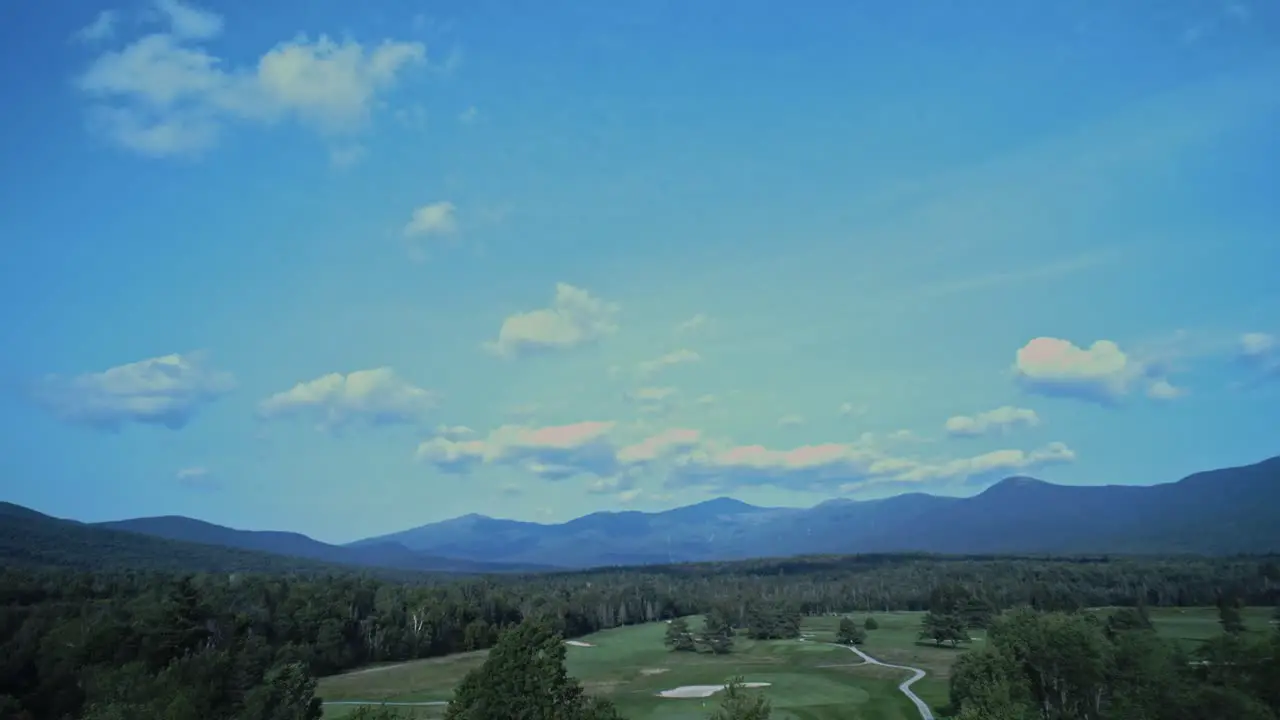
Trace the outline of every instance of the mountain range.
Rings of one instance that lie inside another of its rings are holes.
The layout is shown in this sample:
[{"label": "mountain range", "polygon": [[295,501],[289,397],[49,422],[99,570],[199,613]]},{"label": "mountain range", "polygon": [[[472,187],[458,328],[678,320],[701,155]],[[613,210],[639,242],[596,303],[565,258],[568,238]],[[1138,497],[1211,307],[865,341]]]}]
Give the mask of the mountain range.
[{"label": "mountain range", "polygon": [[0,502],[0,563],[4,566],[58,566],[89,570],[108,566],[151,570],[225,572],[265,572],[296,571],[321,573],[355,567],[418,573],[425,571],[454,574],[476,574],[550,570],[546,566],[480,562],[459,558],[436,557],[393,543],[377,543],[359,548],[330,545],[297,533],[268,531],[242,531],[180,516],[156,517],[100,523],[86,523],[54,517],[12,503]]},{"label": "mountain range", "polygon": [[662,512],[598,512],[556,526],[470,515],[352,543],[361,548],[392,541],[414,550],[473,560],[542,563],[574,567],[743,559],[752,557],[831,553],[912,552],[959,554],[1226,554],[1280,552],[1280,456],[1256,464],[1197,473],[1176,482],[1147,486],[1065,486],[1026,477],[1008,477],[974,496],[962,498],[913,493],[867,501],[832,499],[811,508],[761,508],[726,497]]},{"label": "mountain range", "polygon": [[[118,545],[122,537],[159,539],[183,547],[211,546],[351,566],[469,573],[526,572],[612,565],[638,565],[812,554],[915,552],[950,554],[1196,554],[1280,553],[1280,456],[1251,465],[1196,473],[1176,482],[1147,486],[1064,486],[1025,477],[1010,477],[969,498],[912,493],[868,501],[833,499],[809,508],[766,508],[725,497],[660,512],[597,512],[558,524],[544,524],[472,514],[342,545],[327,544],[298,533],[238,530],[180,516],[154,517],[90,524],[52,518],[11,504],[0,515],[6,531],[19,519],[27,525],[44,523],[43,535],[109,533]],[[0,553],[5,558],[31,555],[16,538],[22,533],[2,532]]]}]

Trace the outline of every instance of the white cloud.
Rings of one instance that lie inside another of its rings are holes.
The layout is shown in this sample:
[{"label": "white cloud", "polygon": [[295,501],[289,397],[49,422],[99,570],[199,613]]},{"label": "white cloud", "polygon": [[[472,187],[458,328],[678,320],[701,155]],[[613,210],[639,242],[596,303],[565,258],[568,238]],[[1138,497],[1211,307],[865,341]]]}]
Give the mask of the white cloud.
[{"label": "white cloud", "polygon": [[119,19],[119,13],[114,10],[104,10],[98,14],[92,22],[76,31],[73,35],[74,40],[85,43],[94,43],[107,40],[114,36]]},{"label": "white cloud", "polygon": [[1264,358],[1280,350],[1280,341],[1274,336],[1266,333],[1256,332],[1242,334],[1239,343],[1239,351],[1242,357],[1249,358]]},{"label": "white cloud", "polygon": [[268,124],[293,119],[331,138],[364,130],[380,96],[394,86],[405,67],[426,62],[422,43],[386,41],[371,48],[349,39],[338,43],[323,34],[313,41],[303,34],[274,46],[252,65],[235,66],[197,44],[221,33],[222,21],[219,15],[171,0],[158,0],[157,6],[168,23],[168,31],[146,35],[119,49],[101,54],[76,81],[78,88],[90,99],[90,126],[112,141],[135,152],[156,157],[197,154],[216,144],[226,124],[234,122]]},{"label": "white cloud", "polygon": [[576,477],[588,478],[587,492],[610,494],[630,490],[642,474],[698,446],[702,439],[701,431],[685,428],[670,428],[634,442],[624,443],[617,437],[618,423],[611,421],[587,421],[564,425],[537,427],[526,425],[504,425],[482,438],[460,440],[438,435],[420,443],[415,458],[449,474],[466,474],[482,466],[502,466],[519,468],[542,479],[559,480]]},{"label": "white cloud", "polygon": [[175,430],[184,427],[202,406],[230,392],[236,386],[231,374],[207,368],[203,353],[173,354],[114,367],[99,373],[89,373],[67,378],[54,375],[45,377],[35,388],[35,399],[61,420],[107,430],[117,430],[129,423],[160,425]]},{"label": "white cloud", "polygon": [[1034,410],[1010,406],[1004,406],[970,416],[953,416],[946,421],[945,428],[947,434],[953,437],[977,437],[993,432],[1005,432],[1016,427],[1025,426],[1029,427],[1039,425],[1040,419]]},{"label": "white cloud", "polygon": [[329,155],[331,167],[342,169],[351,167],[359,163],[367,154],[366,148],[359,144],[351,144],[342,146],[330,148]]},{"label": "white cloud", "polygon": [[456,206],[450,201],[441,201],[420,206],[413,211],[410,220],[403,229],[404,234],[409,237],[453,234],[457,231]]},{"label": "white cloud", "polygon": [[617,458],[621,463],[628,464],[653,462],[669,456],[673,453],[686,451],[696,447],[702,440],[702,433],[698,430],[683,428],[671,428],[633,444],[620,448],[617,453]]},{"label": "white cloud", "polygon": [[180,469],[175,473],[175,478],[179,484],[190,489],[199,490],[208,490],[216,488],[218,483],[209,468],[202,466],[193,466]]},{"label": "white cloud", "polygon": [[1238,349],[1238,356],[1241,362],[1253,369],[1258,371],[1264,376],[1280,376],[1280,339],[1271,334],[1260,332],[1251,332],[1243,335],[1239,338]]},{"label": "white cloud", "polygon": [[455,440],[439,435],[420,443],[416,453],[417,459],[433,465],[444,472],[467,473],[479,465],[503,465],[516,466],[545,479],[561,479],[578,475],[610,476],[617,470],[616,447],[611,437],[616,422],[587,421],[567,425],[540,427],[520,425],[505,425],[490,432],[486,437],[470,440]]},{"label": "white cloud", "polygon": [[1075,455],[1065,444],[1054,442],[1034,451],[1000,450],[973,457],[938,461],[930,461],[898,456],[864,440],[856,443],[832,443],[802,446],[788,450],[774,450],[760,445],[734,446],[705,445],[674,460],[667,484],[673,487],[697,486],[710,489],[725,490],[746,486],[772,486],[788,490],[849,493],[875,483],[933,483],[984,482],[1012,473],[1026,472],[1044,466],[1075,461]]},{"label": "white cloud", "polygon": [[617,331],[616,315],[618,310],[617,306],[594,297],[587,291],[565,283],[557,283],[551,307],[511,315],[503,321],[496,340],[485,344],[486,349],[501,357],[516,358],[544,351],[564,350],[595,341]]},{"label": "white cloud", "polygon": [[860,404],[856,405],[850,402],[843,402],[838,408],[838,413],[840,417],[845,418],[864,415],[868,412],[868,407],[864,404]]},{"label": "white cloud", "polygon": [[674,387],[642,387],[627,392],[625,396],[641,413],[654,414],[667,412],[673,409],[680,393]]},{"label": "white cloud", "polygon": [[1086,349],[1078,347],[1066,340],[1049,337],[1040,337],[1032,340],[1017,351],[1013,372],[1020,385],[1028,392],[1054,397],[1068,397],[1113,406],[1128,395],[1136,384],[1146,380],[1150,396],[1159,398],[1165,387],[1157,387],[1162,380],[1167,360],[1156,357],[1141,359],[1127,354],[1112,340],[1098,340]]},{"label": "white cloud", "polygon": [[1158,378],[1148,383],[1146,391],[1147,397],[1156,400],[1173,400],[1184,396],[1187,392],[1185,388],[1175,386],[1166,379],[1162,378]]},{"label": "white cloud", "polygon": [[436,427],[435,432],[437,436],[453,439],[468,437],[475,435],[475,431],[468,427],[459,425],[452,426],[441,424]]},{"label": "white cloud", "polygon": [[428,256],[424,241],[433,238],[448,238],[457,234],[459,227],[457,219],[456,206],[450,201],[440,201],[420,206],[413,210],[410,219],[403,229],[403,235],[409,243],[408,247],[410,258],[416,261],[424,261]]},{"label": "white cloud", "polygon": [[687,349],[679,349],[653,359],[637,363],[637,372],[643,377],[648,377],[666,368],[682,364],[699,362],[702,358],[698,353]]},{"label": "white cloud", "polygon": [[802,416],[795,414],[789,414],[781,417],[777,422],[778,426],[783,427],[790,427],[804,424],[805,418]]},{"label": "white cloud", "polygon": [[467,108],[458,115],[459,122],[465,125],[471,125],[477,122],[479,118],[479,111],[477,107],[473,105]]},{"label": "white cloud", "polygon": [[373,425],[394,424],[410,424],[420,421],[426,413],[435,407],[436,397],[433,392],[413,385],[398,377],[391,368],[381,367],[347,374],[333,373],[296,385],[290,390],[275,394],[260,403],[258,412],[263,419],[273,419],[305,416],[314,419],[322,431],[335,431],[357,420]]},{"label": "white cloud", "polygon": [[708,324],[709,320],[708,316],[702,313],[698,313],[690,318],[677,324],[674,331],[678,334],[683,334],[692,333],[702,329]]},{"label": "white cloud", "polygon": [[[780,451],[759,445],[738,445],[709,439],[697,429],[679,427],[666,429],[624,444],[618,437],[623,429],[614,421],[592,421],[556,426],[505,425],[478,439],[452,439],[438,434],[418,445],[417,458],[448,473],[467,474],[482,466],[517,467],[543,479],[587,478],[589,492],[611,494],[632,489],[643,478],[665,478],[668,488],[697,487],[713,490],[768,485],[791,490],[848,493],[873,483],[944,484],[982,482],[1051,465],[1072,462],[1076,456],[1064,443],[1054,442],[1032,451],[1006,449],[958,459],[925,459],[904,456],[869,434],[854,442],[807,445]],[[891,440],[913,440],[914,436],[900,432],[891,434]]]},{"label": "white cloud", "polygon": [[223,31],[223,19],[217,14],[174,0],[154,0],[155,7],[167,20],[173,34],[178,37],[192,39],[208,39],[218,36]]},{"label": "white cloud", "polygon": [[630,505],[637,501],[643,493],[642,488],[631,488],[618,493],[617,499],[621,505]]}]

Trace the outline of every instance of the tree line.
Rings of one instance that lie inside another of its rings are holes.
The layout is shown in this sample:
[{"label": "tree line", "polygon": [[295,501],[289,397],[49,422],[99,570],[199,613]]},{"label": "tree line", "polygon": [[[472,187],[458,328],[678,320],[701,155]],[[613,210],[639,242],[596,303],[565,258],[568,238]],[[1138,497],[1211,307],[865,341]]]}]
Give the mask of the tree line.
[{"label": "tree line", "polygon": [[969,600],[955,611],[979,614],[1020,606],[1062,613],[1097,605],[1212,605],[1225,595],[1254,606],[1280,598],[1280,573],[1273,559],[1159,560],[944,559],[919,556],[851,556],[607,570],[532,576],[497,576],[418,584],[349,573],[318,575],[227,573],[195,575],[133,571],[0,570],[0,718],[23,720],[112,720],[143,717],[202,720],[295,720],[317,717],[313,678],[377,662],[401,661],[494,647],[504,633],[536,620],[547,634],[570,638],[617,626],[700,615],[715,619],[692,637],[695,649],[731,648],[735,628],[759,638],[795,637],[801,615],[926,609],[951,589],[962,588]]}]

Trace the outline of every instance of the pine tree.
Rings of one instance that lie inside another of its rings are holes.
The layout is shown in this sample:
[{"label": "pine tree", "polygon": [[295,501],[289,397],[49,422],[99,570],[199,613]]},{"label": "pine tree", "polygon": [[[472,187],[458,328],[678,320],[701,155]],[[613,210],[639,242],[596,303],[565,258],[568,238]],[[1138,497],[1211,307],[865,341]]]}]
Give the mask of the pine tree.
[{"label": "pine tree", "polygon": [[744,679],[740,676],[732,679],[720,694],[720,707],[709,716],[710,720],[768,720],[771,715],[771,707],[769,701],[760,692],[753,692],[744,687]]},{"label": "pine tree", "polygon": [[323,714],[321,700],[315,696],[316,681],[300,662],[274,666],[266,675],[262,684],[254,688],[246,697],[244,719],[249,720],[319,720]]},{"label": "pine tree", "polygon": [[1224,596],[1218,601],[1219,622],[1225,632],[1229,634],[1239,634],[1245,630],[1238,599],[1232,596]]},{"label": "pine tree", "polygon": [[733,643],[733,629],[727,618],[721,611],[711,611],[704,618],[703,628],[698,638],[698,644],[713,654],[726,654],[732,651]]},{"label": "pine tree", "polygon": [[450,720],[585,720],[603,720],[616,717],[616,712],[607,700],[586,698],[580,682],[568,676],[565,666],[566,652],[562,636],[545,620],[529,619],[502,633],[483,664],[467,674],[455,691],[455,696],[448,706],[444,717]]},{"label": "pine tree", "polygon": [[697,644],[693,634],[689,627],[687,619],[682,617],[671,620],[667,628],[664,643],[671,651],[697,651]]}]

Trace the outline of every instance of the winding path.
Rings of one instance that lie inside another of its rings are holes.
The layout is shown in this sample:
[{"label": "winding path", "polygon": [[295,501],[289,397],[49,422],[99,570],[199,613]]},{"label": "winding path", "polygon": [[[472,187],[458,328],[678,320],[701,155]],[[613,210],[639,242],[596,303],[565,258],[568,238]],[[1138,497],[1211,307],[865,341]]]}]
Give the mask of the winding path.
[{"label": "winding path", "polygon": [[[874,665],[894,669],[904,670],[912,672],[913,676],[899,684],[898,688],[916,707],[920,713],[923,720],[936,720],[929,705],[915,694],[911,688],[914,683],[926,676],[925,670],[915,667],[885,663],[870,656],[856,646],[825,642],[824,644],[847,649],[859,655],[866,664]],[[802,642],[809,641],[804,638],[800,638]]]}]

